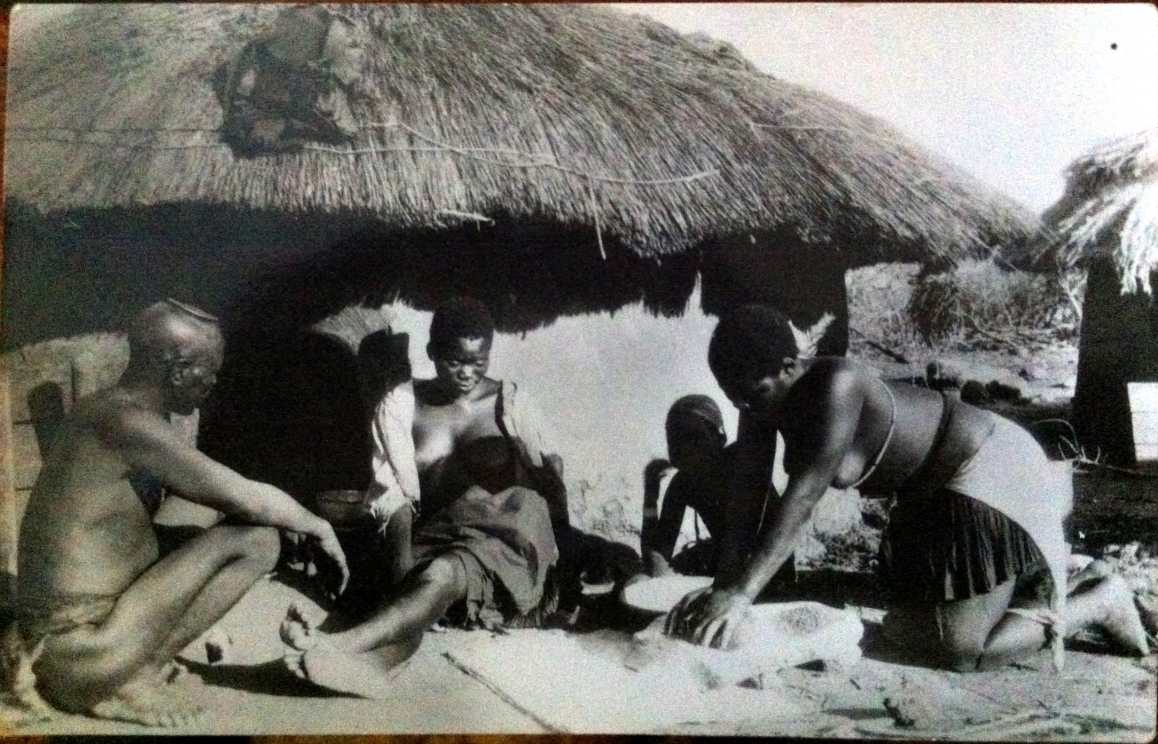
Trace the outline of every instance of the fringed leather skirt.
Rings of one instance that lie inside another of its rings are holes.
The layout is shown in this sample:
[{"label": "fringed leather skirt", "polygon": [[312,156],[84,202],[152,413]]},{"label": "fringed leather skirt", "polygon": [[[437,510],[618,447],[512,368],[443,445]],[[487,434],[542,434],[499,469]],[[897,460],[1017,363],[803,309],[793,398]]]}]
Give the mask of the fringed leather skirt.
[{"label": "fringed leather skirt", "polygon": [[890,514],[889,524],[881,543],[880,569],[893,603],[956,601],[987,593],[998,585],[1040,568],[1045,558],[1025,530],[999,511],[971,498],[946,489],[931,493],[902,495]]}]

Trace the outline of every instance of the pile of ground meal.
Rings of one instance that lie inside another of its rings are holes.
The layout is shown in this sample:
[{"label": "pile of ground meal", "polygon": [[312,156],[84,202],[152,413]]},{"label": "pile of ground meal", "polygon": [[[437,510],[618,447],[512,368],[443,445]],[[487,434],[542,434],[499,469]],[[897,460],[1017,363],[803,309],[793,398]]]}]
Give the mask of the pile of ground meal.
[{"label": "pile of ground meal", "polygon": [[747,620],[740,626],[730,648],[720,649],[697,645],[664,634],[665,616],[661,616],[633,637],[633,645],[625,663],[637,671],[659,667],[671,670],[683,670],[699,682],[700,689],[713,689],[747,683],[763,688],[768,678],[779,670],[816,662],[831,668],[848,668],[861,657],[860,643],[864,630],[862,622],[856,614],[814,602],[788,602],[756,605],[750,608]]},{"label": "pile of ground meal", "polygon": [[800,606],[784,611],[776,616],[777,624],[783,627],[792,635],[804,635],[814,632],[820,627],[821,617],[816,608],[809,606]]},{"label": "pile of ground meal", "polygon": [[1158,595],[1158,556],[1151,555],[1151,549],[1138,542],[1132,542],[1124,545],[1110,544],[1103,549],[1101,560],[1106,561],[1115,572],[1121,574],[1135,591]]}]

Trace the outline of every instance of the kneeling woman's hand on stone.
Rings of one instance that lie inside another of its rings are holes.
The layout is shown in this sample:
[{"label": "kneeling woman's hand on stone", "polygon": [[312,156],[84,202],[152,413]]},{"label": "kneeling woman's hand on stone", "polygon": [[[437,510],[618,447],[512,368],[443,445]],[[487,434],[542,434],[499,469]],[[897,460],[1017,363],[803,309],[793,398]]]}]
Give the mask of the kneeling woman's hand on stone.
[{"label": "kneeling woman's hand on stone", "polygon": [[740,628],[747,618],[752,598],[736,588],[710,587],[689,593],[670,611],[665,627],[665,633],[697,644],[726,649],[734,645]]}]

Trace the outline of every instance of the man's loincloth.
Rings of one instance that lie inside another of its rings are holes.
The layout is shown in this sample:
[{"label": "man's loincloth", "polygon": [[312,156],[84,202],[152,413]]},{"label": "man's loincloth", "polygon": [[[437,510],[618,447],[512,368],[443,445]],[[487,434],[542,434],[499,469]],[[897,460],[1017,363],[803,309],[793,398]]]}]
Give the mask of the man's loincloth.
[{"label": "man's loincloth", "polygon": [[546,502],[537,492],[519,485],[493,494],[475,485],[437,513],[421,519],[412,533],[416,563],[421,566],[442,555],[457,557],[465,571],[467,588],[465,600],[452,608],[448,614],[453,622],[466,626],[536,625],[558,601],[558,593],[548,575],[559,554]]},{"label": "man's loincloth", "polygon": [[21,592],[17,599],[16,618],[21,634],[27,647],[33,647],[47,636],[64,634],[81,627],[91,625],[99,625],[105,621],[115,608],[120,595],[113,595],[78,593],[43,595]]}]

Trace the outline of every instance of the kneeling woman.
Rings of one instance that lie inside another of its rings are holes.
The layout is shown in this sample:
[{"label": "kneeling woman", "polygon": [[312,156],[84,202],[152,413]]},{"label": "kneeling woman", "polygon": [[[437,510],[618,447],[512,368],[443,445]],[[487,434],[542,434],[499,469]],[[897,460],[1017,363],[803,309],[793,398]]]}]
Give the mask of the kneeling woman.
[{"label": "kneeling woman", "polygon": [[[738,577],[718,577],[714,587],[687,596],[668,617],[668,632],[705,644],[727,646],[753,599],[791,553],[802,526],[827,487],[858,487],[863,493],[898,494],[882,550],[891,596],[885,632],[932,655],[930,661],[962,671],[990,668],[1030,655],[1053,642],[1056,664],[1061,665],[1061,637],[1090,625],[1099,626],[1131,653],[1145,654],[1148,647],[1132,595],[1120,577],[1105,578],[1065,601],[1067,549],[1061,523],[1070,506],[1070,492],[1035,440],[1024,430],[1004,418],[918,386],[888,384],[866,368],[843,358],[801,359],[786,318],[772,308],[745,305],[720,322],[709,345],[709,364],[721,387],[736,406],[761,426],[780,431],[786,445],[784,464],[790,481],[766,534]],[[1054,596],[1048,607],[1024,590],[1044,568],[1052,578]]]}]

